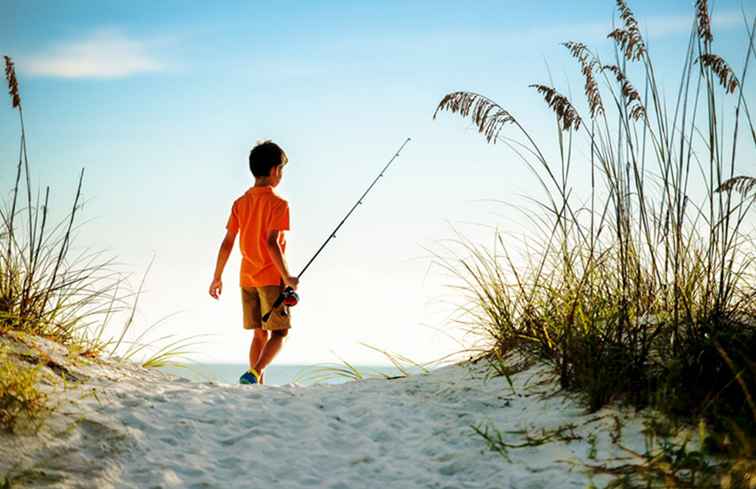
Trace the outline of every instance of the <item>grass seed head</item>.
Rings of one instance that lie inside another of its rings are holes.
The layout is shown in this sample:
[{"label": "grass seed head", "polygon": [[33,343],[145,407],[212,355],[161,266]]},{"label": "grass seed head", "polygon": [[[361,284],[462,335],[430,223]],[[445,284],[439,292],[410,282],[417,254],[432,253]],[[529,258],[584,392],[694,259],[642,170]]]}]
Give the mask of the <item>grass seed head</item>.
[{"label": "grass seed head", "polygon": [[718,76],[720,83],[725,89],[726,93],[734,93],[739,85],[739,82],[731,68],[723,58],[713,53],[705,53],[700,56],[699,60],[702,65],[710,69],[714,74]]},{"label": "grass seed head", "polygon": [[21,102],[19,91],[18,82],[16,77],[14,64],[11,58],[7,56],[4,56],[5,66],[5,72],[11,98],[12,106],[14,108],[21,107]]},{"label": "grass seed head", "polygon": [[627,5],[624,0],[617,0],[617,5],[620,17],[627,28],[629,29],[633,28],[637,30],[638,28],[638,24],[631,9]]},{"label": "grass seed head", "polygon": [[535,88],[538,92],[542,94],[549,107],[555,112],[561,125],[563,130],[570,130],[573,126],[576,130],[580,127],[582,120],[577,111],[567,98],[557,92],[554,88],[540,84],[529,85],[531,88]]},{"label": "grass seed head", "polygon": [[470,116],[473,122],[489,143],[496,142],[498,136],[504,125],[515,122],[514,117],[506,110],[488,98],[475,93],[459,91],[447,94],[438,105],[433,116],[434,120],[440,111],[444,110],[459,114],[464,117]]},{"label": "grass seed head", "polygon": [[646,111],[642,103],[640,95],[637,90],[627,78],[625,74],[619,66],[615,65],[604,65],[601,69],[612,73],[617,81],[620,85],[622,94],[625,101],[625,105],[629,110],[630,115],[635,121],[639,120],[645,115]]},{"label": "grass seed head", "polygon": [[707,0],[697,0],[696,5],[696,9],[697,31],[700,39],[708,43],[712,42],[713,38],[711,27],[711,20],[708,9],[708,4]]},{"label": "grass seed head", "polygon": [[751,192],[756,190],[756,177],[746,176],[740,175],[742,176],[736,176],[725,181],[716,190],[716,192],[729,192],[734,191],[739,193],[744,196],[748,196]]},{"label": "grass seed head", "polygon": [[577,59],[581,66],[581,70],[585,80],[584,91],[588,101],[591,115],[592,118],[599,114],[604,113],[604,109],[598,85],[593,74],[593,67],[599,63],[592,56],[585,44],[571,41],[563,44],[570,52],[573,57]]},{"label": "grass seed head", "polygon": [[646,47],[640,32],[637,21],[632,12],[623,0],[617,0],[617,4],[620,17],[624,25],[624,29],[620,28],[614,29],[607,37],[613,39],[622,51],[626,59],[631,60],[640,60],[646,52]]}]

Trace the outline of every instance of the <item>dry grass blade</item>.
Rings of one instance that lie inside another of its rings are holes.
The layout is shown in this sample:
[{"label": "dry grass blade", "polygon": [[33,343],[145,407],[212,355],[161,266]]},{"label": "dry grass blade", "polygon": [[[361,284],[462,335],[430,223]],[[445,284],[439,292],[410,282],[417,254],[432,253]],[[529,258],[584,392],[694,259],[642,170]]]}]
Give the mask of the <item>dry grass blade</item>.
[{"label": "dry grass blade", "polygon": [[729,179],[722,183],[716,190],[716,192],[727,192],[734,191],[746,196],[756,189],[756,177],[744,176],[740,175]]},{"label": "dry grass blade", "polygon": [[191,337],[174,339],[170,336],[165,337],[160,340],[165,342],[154,352],[143,359],[141,365],[146,368],[161,368],[167,366],[181,365],[176,360],[182,359],[193,352],[189,349],[202,343],[194,340],[205,335],[196,335]]},{"label": "dry grass blade", "polygon": [[394,367],[398,370],[401,375],[405,377],[410,375],[413,369],[421,373],[427,373],[430,371],[426,367],[400,354],[389,352],[362,342],[361,345],[365,347],[381,354],[389,360]]},{"label": "dry grass blade", "polygon": [[386,378],[382,376],[375,377],[360,370],[350,363],[334,353],[341,363],[326,363],[303,369],[294,377],[294,383],[303,382],[310,384],[314,383],[329,382],[341,379],[348,381],[354,381],[363,380],[369,378]]},{"label": "dry grass blade", "polygon": [[702,65],[708,68],[719,77],[720,83],[725,89],[726,93],[734,93],[739,85],[739,82],[731,68],[723,58],[715,54],[709,53],[700,55],[699,60]]},{"label": "dry grass blade", "polygon": [[573,57],[577,59],[581,66],[581,71],[585,79],[584,91],[589,103],[590,112],[592,118],[603,113],[604,109],[598,86],[593,74],[593,69],[597,62],[591,55],[587,47],[582,43],[571,41],[563,44],[570,52]]},{"label": "dry grass blade", "polygon": [[717,350],[731,371],[742,390],[745,398],[751,411],[753,421],[756,422],[756,404],[751,394],[749,386],[747,382],[742,379],[742,373],[733,361],[731,357],[723,347],[718,343],[716,343]]},{"label": "dry grass blade", "polygon": [[441,101],[434,112],[433,118],[435,119],[440,111],[445,110],[454,113],[458,113],[464,117],[470,116],[473,122],[489,143],[495,142],[503,126],[509,123],[515,122],[514,117],[507,111],[493,101],[481,95],[470,92],[459,91],[447,94]]},{"label": "dry grass blade", "polygon": [[349,381],[349,382],[363,380],[369,377],[365,374],[347,362],[342,363],[344,364],[328,363],[305,368],[296,374],[292,381],[295,384],[299,383],[310,384],[327,383],[340,380]]},{"label": "dry grass blade", "polygon": [[711,19],[709,13],[707,0],[697,0],[696,5],[696,10],[697,30],[699,38],[709,43],[713,41],[713,36],[711,28]]},{"label": "dry grass blade", "polygon": [[640,60],[646,52],[646,47],[638,27],[638,23],[632,12],[623,0],[617,0],[618,11],[624,24],[624,29],[616,28],[607,37],[614,40],[623,52],[626,59],[631,60]]},{"label": "dry grass blade", "polygon": [[558,93],[554,88],[540,84],[534,84],[529,86],[535,89],[544,96],[544,98],[548,105],[556,114],[562,129],[563,130],[568,130],[572,128],[579,129],[582,121],[577,111],[566,97]]},{"label": "dry grass blade", "polygon": [[14,64],[12,60],[9,56],[4,56],[5,66],[5,72],[11,98],[13,108],[20,108],[21,104],[18,83],[16,76]]},{"label": "dry grass blade", "polygon": [[625,105],[629,110],[630,116],[636,121],[642,118],[646,112],[645,108],[642,104],[640,94],[627,78],[623,71],[616,65],[606,65],[601,68],[603,70],[612,72],[616,80],[620,85],[622,94],[625,100]]}]

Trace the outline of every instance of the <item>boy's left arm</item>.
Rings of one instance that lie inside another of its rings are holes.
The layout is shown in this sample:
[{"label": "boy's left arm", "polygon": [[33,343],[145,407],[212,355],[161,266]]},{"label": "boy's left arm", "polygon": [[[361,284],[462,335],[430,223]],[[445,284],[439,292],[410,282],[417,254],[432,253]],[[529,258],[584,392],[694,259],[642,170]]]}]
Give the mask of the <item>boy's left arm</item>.
[{"label": "boy's left arm", "polygon": [[211,297],[218,299],[222,291],[222,282],[221,277],[229,256],[233,249],[233,247],[238,230],[232,228],[227,230],[227,232],[220,246],[219,250],[212,282],[209,289],[209,293]]}]

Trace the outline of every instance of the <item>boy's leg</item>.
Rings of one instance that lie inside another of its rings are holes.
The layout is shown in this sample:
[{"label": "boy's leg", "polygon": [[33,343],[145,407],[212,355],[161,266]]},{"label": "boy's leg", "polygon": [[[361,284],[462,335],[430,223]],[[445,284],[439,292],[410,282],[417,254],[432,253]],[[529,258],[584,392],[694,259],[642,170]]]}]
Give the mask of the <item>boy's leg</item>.
[{"label": "boy's leg", "polygon": [[[288,307],[281,305],[276,308],[270,315],[267,322],[262,326],[270,330],[271,336],[266,343],[254,367],[258,372],[262,372],[273,360],[280,350],[290,327],[290,312]],[[273,304],[281,292],[282,288],[278,286],[267,286],[257,288],[260,304],[260,311],[270,311]]]},{"label": "boy's leg", "polygon": [[[243,315],[243,325],[245,329],[252,329],[254,332],[249,351],[249,368],[252,370],[257,363],[261,353],[267,342],[269,337],[269,333],[262,329],[261,312],[261,304],[259,292],[256,288],[241,288]],[[260,375],[257,381],[261,384],[263,379],[262,372],[258,371]]]},{"label": "boy's leg", "polygon": [[249,364],[250,368],[255,368],[255,366],[258,362],[261,354],[265,346],[269,339],[269,332],[260,328],[254,329],[254,335],[250,346],[249,357]]},{"label": "boy's leg", "polygon": [[271,336],[266,343],[254,367],[253,368],[258,372],[262,372],[272,361],[281,349],[285,337],[288,333],[288,329],[284,329],[280,330],[275,330],[271,332]]}]

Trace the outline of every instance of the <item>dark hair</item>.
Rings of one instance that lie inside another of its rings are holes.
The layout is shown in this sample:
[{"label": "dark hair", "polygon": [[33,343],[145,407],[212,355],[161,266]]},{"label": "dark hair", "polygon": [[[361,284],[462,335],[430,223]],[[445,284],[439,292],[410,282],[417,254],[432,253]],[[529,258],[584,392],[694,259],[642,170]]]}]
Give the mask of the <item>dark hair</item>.
[{"label": "dark hair", "polygon": [[285,164],[289,161],[286,153],[276,144],[269,140],[257,144],[250,152],[249,159],[250,170],[255,177],[261,177],[270,176],[270,171],[275,167],[281,164]]}]

